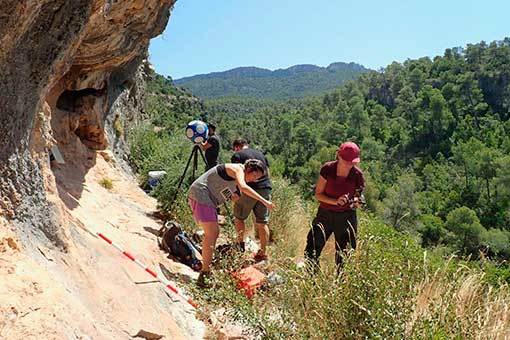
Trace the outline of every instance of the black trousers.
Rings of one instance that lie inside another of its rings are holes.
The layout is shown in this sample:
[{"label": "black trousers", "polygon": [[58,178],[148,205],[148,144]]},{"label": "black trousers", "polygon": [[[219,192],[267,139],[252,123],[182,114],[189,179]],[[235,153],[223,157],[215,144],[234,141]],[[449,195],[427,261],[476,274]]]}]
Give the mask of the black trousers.
[{"label": "black trousers", "polygon": [[335,247],[336,251],[335,256],[336,263],[339,267],[342,263],[342,259],[341,250],[346,254],[349,244],[353,250],[356,248],[357,217],[355,210],[350,210],[339,212],[330,211],[319,207],[317,214],[312,223],[312,227],[307,236],[307,242],[305,250],[305,255],[308,260],[317,265],[321,253],[327,241],[333,232],[335,239]]}]

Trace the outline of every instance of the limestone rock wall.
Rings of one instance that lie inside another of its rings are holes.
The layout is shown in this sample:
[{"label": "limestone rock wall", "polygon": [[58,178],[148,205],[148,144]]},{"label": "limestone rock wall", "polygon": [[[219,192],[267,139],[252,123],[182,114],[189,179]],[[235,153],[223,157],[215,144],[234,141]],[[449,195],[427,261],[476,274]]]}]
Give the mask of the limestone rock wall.
[{"label": "limestone rock wall", "polygon": [[[124,107],[136,107],[141,95],[136,93],[136,71],[147,56],[149,40],[163,31],[169,18],[170,10],[176,0],[38,0],[0,0],[0,214],[18,226],[21,233],[40,239],[44,238],[65,249],[65,228],[58,199],[49,199],[46,192],[55,192],[55,178],[51,174],[50,148],[55,144],[64,149],[77,138],[89,149],[98,150],[110,147],[120,151],[124,146],[119,121],[126,122],[135,117],[125,117]],[[90,157],[82,162],[90,162]]]}]

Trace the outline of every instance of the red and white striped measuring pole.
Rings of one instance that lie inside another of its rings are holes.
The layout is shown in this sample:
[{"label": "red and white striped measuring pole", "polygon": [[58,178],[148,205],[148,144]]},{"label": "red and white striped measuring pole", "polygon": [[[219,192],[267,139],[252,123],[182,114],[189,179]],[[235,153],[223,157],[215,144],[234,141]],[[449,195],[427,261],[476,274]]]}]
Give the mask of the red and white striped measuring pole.
[{"label": "red and white striped measuring pole", "polygon": [[138,260],[133,257],[129,252],[125,251],[118,245],[109,239],[103,234],[97,231],[98,236],[118,250],[128,258],[134,262],[148,273],[166,286],[170,290],[188,303],[194,308],[196,309],[197,305],[193,302],[184,294],[171,285],[169,281],[165,279],[158,276],[155,272],[148,268],[142,263]]}]

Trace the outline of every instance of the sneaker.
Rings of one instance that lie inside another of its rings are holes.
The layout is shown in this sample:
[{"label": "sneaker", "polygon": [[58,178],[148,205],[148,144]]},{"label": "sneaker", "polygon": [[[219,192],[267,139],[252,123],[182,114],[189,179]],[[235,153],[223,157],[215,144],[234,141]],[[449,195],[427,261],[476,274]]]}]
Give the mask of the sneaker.
[{"label": "sneaker", "polygon": [[268,255],[263,253],[259,250],[255,255],[254,253],[254,258],[255,262],[260,262],[264,261],[268,259]]},{"label": "sneaker", "polygon": [[204,272],[205,271],[201,271],[197,280],[197,286],[201,288],[211,288],[212,286],[212,275],[210,271]]},{"label": "sneaker", "polygon": [[245,251],[245,242],[236,242],[236,247],[240,252],[244,253]]}]

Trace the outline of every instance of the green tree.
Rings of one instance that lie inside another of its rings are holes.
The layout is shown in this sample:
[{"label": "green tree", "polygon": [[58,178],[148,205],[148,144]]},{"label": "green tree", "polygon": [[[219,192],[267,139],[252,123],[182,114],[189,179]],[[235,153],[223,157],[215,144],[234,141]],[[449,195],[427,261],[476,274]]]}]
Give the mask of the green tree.
[{"label": "green tree", "polygon": [[424,118],[417,109],[418,104],[413,90],[410,85],[405,85],[401,90],[396,98],[396,102],[397,106],[394,111],[397,115],[405,118],[409,122],[410,128],[410,134],[413,140],[417,138],[419,128],[423,125]]},{"label": "green tree", "polygon": [[422,245],[423,247],[427,247],[436,246],[440,243],[446,234],[446,230],[444,226],[442,219],[433,215],[425,214],[420,216],[421,228],[420,226],[419,232],[421,233]]},{"label": "green tree", "polygon": [[486,246],[488,251],[490,255],[496,256],[500,258],[508,258],[510,255],[510,232],[501,229],[491,228],[483,233],[482,238],[482,243]]},{"label": "green tree", "polygon": [[370,121],[369,116],[367,112],[364,107],[364,103],[362,99],[356,96],[351,99],[351,108],[348,123],[348,132],[351,136],[358,137],[355,139],[362,140],[366,136],[370,136]]},{"label": "green tree", "polygon": [[454,236],[452,242],[462,254],[468,255],[470,254],[476,256],[480,246],[483,234],[485,232],[485,228],[481,224],[475,212],[467,207],[463,206],[450,212],[447,217],[445,226]]},{"label": "green tree", "polygon": [[453,121],[453,116],[446,104],[447,104],[440,90],[437,89],[427,84],[418,94],[417,105],[427,117],[423,122],[423,126],[419,127],[420,131],[420,135],[418,141],[418,147],[423,150],[428,150],[430,153],[435,154],[443,149],[448,148],[447,144],[450,131]]},{"label": "green tree", "polygon": [[480,153],[481,150],[484,150],[484,146],[482,142],[475,138],[471,138],[465,142],[460,142],[452,147],[453,161],[461,168],[464,175],[465,190],[467,191],[470,190],[471,185],[475,185],[470,181],[471,178],[475,179],[476,174],[477,170],[477,162],[473,155]]},{"label": "green tree", "polygon": [[376,102],[370,99],[367,103],[367,109],[368,113],[371,123],[370,125],[371,129],[371,136],[377,140],[384,142],[386,141],[389,135],[388,126],[388,116],[389,114],[385,107]]},{"label": "green tree", "polygon": [[420,210],[417,204],[418,179],[415,174],[407,173],[398,178],[395,184],[387,191],[387,195],[383,202],[385,207],[384,216],[387,222],[398,230],[402,231],[412,227],[415,222]]},{"label": "green tree", "polygon": [[502,196],[507,199],[510,199],[510,156],[506,155],[508,156],[501,157],[496,161],[498,165],[496,169],[496,188],[498,188],[498,192],[499,196]]}]

